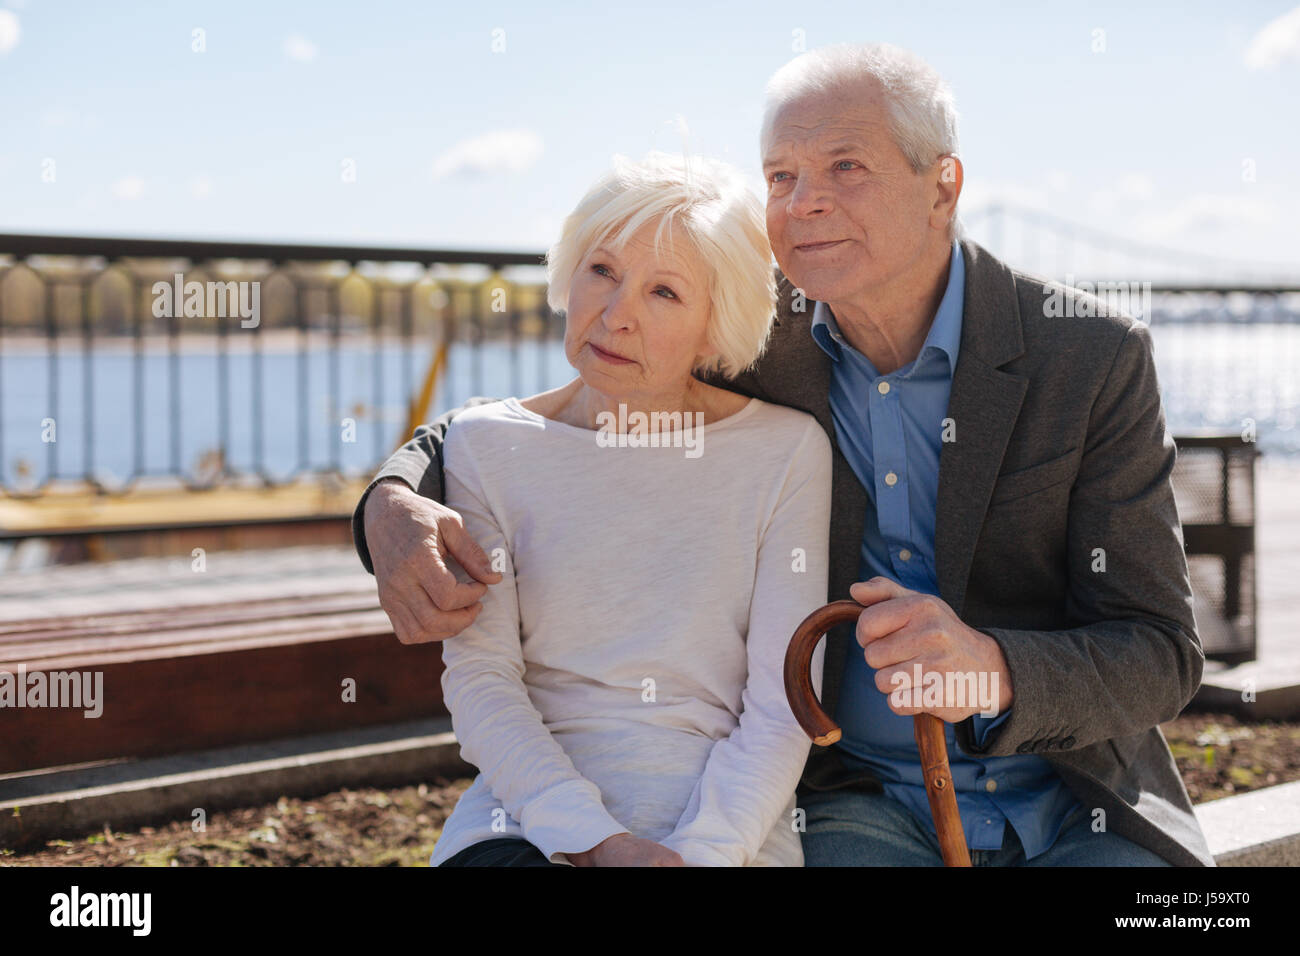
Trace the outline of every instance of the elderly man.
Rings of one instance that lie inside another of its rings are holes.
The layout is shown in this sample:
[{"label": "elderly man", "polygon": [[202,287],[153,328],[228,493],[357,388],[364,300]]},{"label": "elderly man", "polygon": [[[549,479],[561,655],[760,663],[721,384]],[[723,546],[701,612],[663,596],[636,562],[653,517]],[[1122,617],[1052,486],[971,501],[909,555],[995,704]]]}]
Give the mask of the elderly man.
[{"label": "elderly man", "polygon": [[[725,386],[814,414],[835,444],[829,599],[850,596],[866,606],[856,624],[829,634],[821,701],[844,730],[839,744],[812,752],[799,788],[807,865],[940,865],[909,716],[923,710],[944,719],[962,828],[975,865],[1214,865],[1159,724],[1178,715],[1198,687],[1203,665],[1170,475],[1176,453],[1165,426],[1147,329],[1094,303],[1064,311],[1045,307],[1061,290],[1015,271],[960,235],[955,213],[963,182],[952,95],[936,73],[913,55],[888,46],[839,45],[799,56],[771,77],[761,139],[769,238],[780,268],[781,306],[768,351],[752,371]],[[452,412],[422,429],[386,463],[355,512],[354,532],[361,559],[378,577],[380,599],[404,643],[450,638],[474,619],[485,587],[499,580],[454,513],[441,506],[439,448]],[[933,674],[979,676],[991,700],[917,699],[895,693]],[[450,552],[478,581],[459,585],[442,562]]]}]

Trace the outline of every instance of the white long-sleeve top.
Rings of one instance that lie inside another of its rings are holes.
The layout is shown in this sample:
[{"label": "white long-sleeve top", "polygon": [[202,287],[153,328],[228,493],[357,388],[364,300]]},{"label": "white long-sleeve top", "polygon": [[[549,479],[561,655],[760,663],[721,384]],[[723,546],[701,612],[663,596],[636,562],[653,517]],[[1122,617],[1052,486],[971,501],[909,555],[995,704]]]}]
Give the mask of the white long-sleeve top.
[{"label": "white long-sleeve top", "polygon": [[[754,399],[739,412],[697,430],[698,447],[606,447],[595,432],[543,418],[509,399],[469,409],[453,419],[444,444],[445,502],[461,514],[466,529],[503,571],[503,581],[488,588],[479,617],[463,633],[443,643],[443,691],[463,757],[481,772],[453,809],[429,862],[434,866],[474,843],[503,836],[523,837],[557,863],[622,831],[660,842],[694,865],[803,865],[793,795],[811,745],[790,711],[783,684],[783,656],[797,624],[826,600],[831,477],[831,444],[811,415]],[[824,649],[819,647],[813,663],[814,686],[819,689]]]}]

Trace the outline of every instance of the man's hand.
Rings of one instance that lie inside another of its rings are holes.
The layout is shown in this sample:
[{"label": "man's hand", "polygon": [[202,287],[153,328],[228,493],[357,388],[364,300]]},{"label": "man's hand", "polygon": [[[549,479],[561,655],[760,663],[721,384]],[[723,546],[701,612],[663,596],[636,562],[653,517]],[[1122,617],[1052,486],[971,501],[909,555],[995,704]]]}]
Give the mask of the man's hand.
[{"label": "man's hand", "polygon": [[[371,490],[364,509],[365,539],[368,544],[381,603],[403,645],[443,640],[462,632],[478,615],[487,585],[500,582],[501,574],[492,570],[488,557],[465,531],[459,513],[413,491],[400,478],[382,481]],[[475,580],[459,583],[443,560],[449,552]]]},{"label": "man's hand", "polygon": [[[952,724],[978,713],[991,717],[986,709],[992,704],[1000,714],[1012,705],[1013,695],[1010,672],[1000,646],[994,639],[964,624],[947,603],[938,597],[910,590],[889,579],[880,576],[850,586],[850,596],[866,607],[857,620],[856,635],[867,664],[876,670],[876,687],[890,697],[890,710],[904,717],[926,712]],[[915,678],[918,664],[922,676],[919,686]],[[936,692],[942,706],[933,706]],[[948,679],[949,675],[963,675],[963,679]]]},{"label": "man's hand", "polygon": [[678,853],[650,840],[636,837],[629,833],[622,833],[609,837],[586,852],[565,854],[571,863],[580,867],[653,867],[686,866]]}]

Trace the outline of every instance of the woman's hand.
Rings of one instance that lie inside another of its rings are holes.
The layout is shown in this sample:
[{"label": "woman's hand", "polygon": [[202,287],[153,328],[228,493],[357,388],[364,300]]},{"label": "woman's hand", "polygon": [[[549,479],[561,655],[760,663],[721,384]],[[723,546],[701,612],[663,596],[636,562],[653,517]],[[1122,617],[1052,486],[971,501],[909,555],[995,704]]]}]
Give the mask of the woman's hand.
[{"label": "woman's hand", "polygon": [[579,867],[650,867],[686,866],[678,853],[650,840],[636,837],[629,833],[622,833],[609,837],[586,852],[565,854],[569,861]]}]

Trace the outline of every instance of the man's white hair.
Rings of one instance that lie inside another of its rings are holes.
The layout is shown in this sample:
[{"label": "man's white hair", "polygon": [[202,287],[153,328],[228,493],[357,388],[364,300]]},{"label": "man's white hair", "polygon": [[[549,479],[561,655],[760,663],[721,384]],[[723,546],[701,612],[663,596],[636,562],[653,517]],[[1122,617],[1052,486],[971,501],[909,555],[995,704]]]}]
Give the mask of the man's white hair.
[{"label": "man's white hair", "polygon": [[[805,96],[856,86],[869,77],[879,82],[884,92],[893,138],[914,171],[920,173],[942,156],[958,154],[957,109],[952,91],[940,75],[916,54],[889,44],[861,44],[841,43],[811,50],[786,63],[767,82],[760,144],[765,148],[778,112],[786,105]],[[956,235],[961,229],[954,213],[949,232]]]}]

